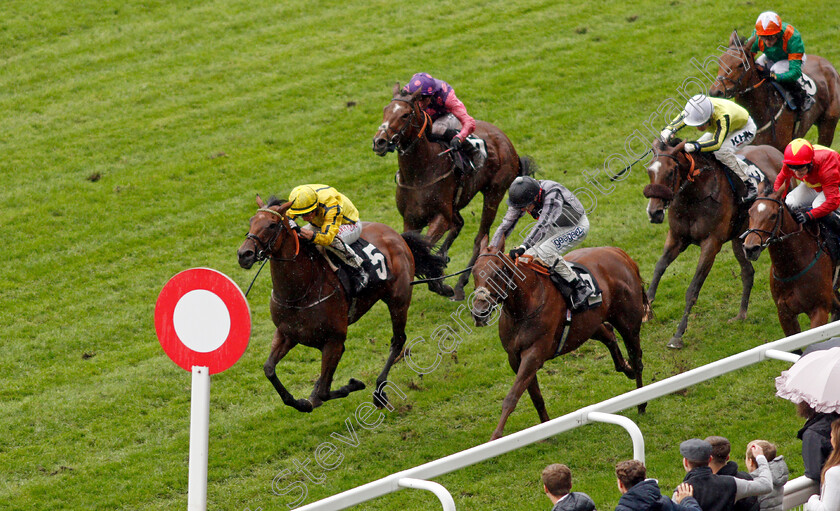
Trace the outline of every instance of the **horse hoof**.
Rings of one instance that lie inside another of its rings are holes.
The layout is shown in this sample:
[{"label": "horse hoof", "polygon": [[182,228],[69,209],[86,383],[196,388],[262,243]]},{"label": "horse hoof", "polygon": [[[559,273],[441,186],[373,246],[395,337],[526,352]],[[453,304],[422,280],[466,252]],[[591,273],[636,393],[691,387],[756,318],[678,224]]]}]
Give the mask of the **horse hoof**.
[{"label": "horse hoof", "polygon": [[681,349],[685,346],[681,338],[675,337],[668,342],[666,346],[669,348],[676,349]]},{"label": "horse hoof", "polygon": [[465,298],[465,293],[463,289],[459,288],[454,290],[453,289],[453,293],[450,298],[451,301],[463,301]]},{"label": "horse hoof", "polygon": [[447,285],[441,285],[438,289],[434,289],[433,291],[438,294],[445,297],[449,297],[451,298],[456,293],[451,286]]},{"label": "horse hoof", "polygon": [[313,403],[306,399],[298,399],[294,406],[298,411],[306,413],[311,413],[316,406]]},{"label": "horse hoof", "polygon": [[360,390],[366,389],[366,385],[361,381],[351,377],[348,383],[348,389],[350,392],[354,392]]},{"label": "horse hoof", "polygon": [[386,392],[379,392],[377,391],[373,393],[373,403],[377,409],[381,409],[386,407],[389,403]]},{"label": "horse hoof", "polygon": [[637,406],[637,410],[639,414],[645,414],[646,410],[647,403],[642,403]]}]

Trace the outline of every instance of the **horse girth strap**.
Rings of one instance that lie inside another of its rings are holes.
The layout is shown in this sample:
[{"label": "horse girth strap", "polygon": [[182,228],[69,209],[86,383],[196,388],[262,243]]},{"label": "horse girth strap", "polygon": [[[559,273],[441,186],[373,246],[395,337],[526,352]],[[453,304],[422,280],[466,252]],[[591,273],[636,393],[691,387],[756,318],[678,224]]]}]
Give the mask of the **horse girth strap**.
[{"label": "horse girth strap", "polygon": [[397,186],[404,189],[415,190],[426,188],[439,182],[453,174],[453,169],[450,169],[449,171],[443,174],[432,181],[424,184],[412,186],[403,184],[400,180],[400,173],[398,170],[395,174],[395,182]]}]

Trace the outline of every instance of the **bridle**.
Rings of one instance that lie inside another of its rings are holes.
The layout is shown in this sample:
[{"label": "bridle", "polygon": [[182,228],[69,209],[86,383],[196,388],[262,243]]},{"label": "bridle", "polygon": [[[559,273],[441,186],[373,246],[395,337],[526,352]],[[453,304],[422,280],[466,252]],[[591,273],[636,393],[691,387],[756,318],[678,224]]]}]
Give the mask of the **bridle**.
[{"label": "bridle", "polygon": [[[665,157],[674,161],[676,166],[671,173],[669,181],[668,187],[673,193],[674,198],[685,189],[689,184],[694,182],[696,177],[708,167],[697,168],[695,159],[688,153],[683,152],[689,163],[689,167],[685,181],[677,188],[678,183],[679,185],[680,170],[683,166],[677,155],[669,153],[654,152],[654,159],[661,157]],[[659,197],[663,202],[663,208],[667,210],[670,204],[673,199],[669,200]]]},{"label": "bridle", "polygon": [[[758,235],[761,242],[760,246],[762,250],[769,246],[770,244],[780,242],[792,236],[803,232],[804,228],[802,224],[798,224],[799,229],[789,233],[782,233],[781,237],[779,233],[781,229],[782,217],[781,210],[787,207],[783,201],[770,197],[758,197],[754,201],[768,201],[776,204],[779,208],[776,220],[772,232],[765,229],[749,228],[738,237],[743,241],[749,234],[754,233]],[[765,234],[767,238],[765,242],[764,238]]]},{"label": "bridle", "polygon": [[[513,277],[509,274],[510,270],[504,260],[504,254],[501,252],[488,253],[480,253],[476,259],[483,257],[495,257],[502,263],[497,266],[495,272],[491,275],[487,277],[489,281],[500,272],[504,272],[504,277],[500,279],[504,281],[504,288],[494,282],[490,287],[500,295],[508,296],[512,290],[518,288],[513,282]],[[484,286],[477,286],[472,294],[476,299],[488,301],[494,296],[490,289]],[[523,320],[532,319],[540,314],[547,303],[543,302],[530,314],[520,319]],[[511,314],[503,308],[502,311],[507,314]],[[498,303],[498,299],[493,301]]]},{"label": "bridle", "polygon": [[[410,107],[411,111],[403,126],[388,139],[388,151],[390,152],[396,149],[399,154],[404,154],[410,150],[424,134],[426,129],[430,122],[430,116],[424,111],[419,109],[413,100],[408,100],[400,98],[393,98],[391,102],[401,102],[406,104]],[[410,127],[418,129],[418,135],[405,147],[401,147],[400,144],[403,140],[406,133]],[[419,122],[416,124],[418,110],[423,116],[423,121],[422,126]],[[390,125],[384,130],[387,134],[392,132],[391,128]]]},{"label": "bridle", "polygon": [[[246,239],[252,240],[257,248],[256,257],[256,261],[262,261],[268,258],[272,260],[281,261],[294,261],[300,253],[300,246],[299,237],[296,230],[292,229],[287,225],[283,225],[287,220],[286,216],[274,210],[267,208],[260,208],[257,212],[265,212],[279,217],[278,221],[268,226],[266,229],[275,230],[267,242],[263,242],[258,236],[250,232],[246,234]],[[295,243],[295,254],[290,258],[275,257],[272,253],[274,247],[281,232],[287,229],[290,231]]]},{"label": "bridle", "polygon": [[[756,89],[766,82],[767,77],[763,77],[756,83],[742,88],[742,83],[748,74],[747,72],[750,66],[755,68],[755,62],[751,56],[747,56],[749,62],[745,64],[743,60],[737,65],[746,67],[737,80],[733,80],[729,75],[717,76],[717,81],[723,85],[724,91],[724,98],[730,99],[737,94],[742,94],[747,93]],[[731,83],[732,85],[731,89],[726,85],[725,81]]]}]

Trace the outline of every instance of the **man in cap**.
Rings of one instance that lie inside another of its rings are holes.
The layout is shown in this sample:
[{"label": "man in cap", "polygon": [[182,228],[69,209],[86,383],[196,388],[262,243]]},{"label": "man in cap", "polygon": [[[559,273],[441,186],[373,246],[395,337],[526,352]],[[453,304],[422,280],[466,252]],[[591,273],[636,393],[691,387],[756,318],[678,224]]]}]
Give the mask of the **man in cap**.
[{"label": "man in cap", "polygon": [[758,477],[752,481],[721,475],[714,474],[709,466],[712,459],[712,445],[705,441],[696,438],[684,441],[680,445],[680,453],[683,457],[683,466],[687,473],[683,482],[691,484],[694,489],[694,496],[703,511],[733,511],[735,502],[743,498],[765,494],[772,491],[772,482],[767,461],[760,446],[756,445],[751,446],[751,452],[755,455],[758,465]]}]

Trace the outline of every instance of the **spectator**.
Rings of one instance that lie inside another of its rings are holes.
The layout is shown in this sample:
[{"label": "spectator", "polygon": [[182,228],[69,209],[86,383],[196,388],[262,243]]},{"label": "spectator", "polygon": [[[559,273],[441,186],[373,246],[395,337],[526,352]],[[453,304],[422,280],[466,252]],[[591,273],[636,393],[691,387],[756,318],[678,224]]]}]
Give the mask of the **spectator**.
[{"label": "spectator", "polygon": [[735,502],[745,497],[761,495],[772,491],[772,484],[766,459],[760,446],[755,445],[751,447],[759,466],[757,473],[757,479],[750,481],[722,475],[713,474],[709,466],[712,455],[712,447],[708,442],[698,439],[689,439],[680,444],[680,452],[683,457],[683,466],[687,472],[684,482],[690,483],[694,488],[694,496],[703,511],[733,511]]},{"label": "spectator", "polygon": [[572,484],[571,470],[565,464],[551,464],[544,469],[541,475],[545,493],[554,505],[551,511],[595,511],[595,505],[591,498],[586,494],[581,492],[571,492]]},{"label": "spectator", "polygon": [[797,404],[797,414],[807,420],[796,436],[802,440],[802,455],[806,476],[815,481],[819,482],[821,478],[821,470],[832,449],[830,438],[830,431],[832,422],[840,417],[837,413],[818,413],[804,401]]},{"label": "spectator", "polygon": [[[713,473],[719,475],[726,475],[747,480],[753,480],[753,477],[747,472],[740,471],[736,462],[730,460],[731,444],[727,438],[720,436],[710,436],[705,439],[712,447],[712,457],[709,466]],[[746,497],[736,502],[734,508],[735,511],[759,511],[759,499],[754,496],[750,497]]]},{"label": "spectator", "polygon": [[745,461],[747,468],[753,473],[757,473],[757,464],[754,457],[750,451],[751,446],[755,444],[760,445],[768,461],[773,486],[773,490],[768,494],[760,496],[758,498],[761,511],[783,511],[784,484],[788,481],[789,471],[783,456],[777,456],[777,450],[775,445],[769,442],[762,440],[754,440],[748,444]]},{"label": "spectator", "polygon": [[840,509],[840,419],[836,419],[831,423],[830,434],[830,441],[833,449],[824,465],[821,474],[821,491],[819,496],[815,495],[811,496],[805,506],[805,511],[836,511]]},{"label": "spectator", "polygon": [[701,511],[697,502],[692,496],[692,489],[691,485],[684,483],[678,487],[673,500],[662,495],[656,479],[646,479],[646,469],[643,463],[637,460],[629,460],[618,463],[616,467],[617,485],[622,494],[616,507],[616,511]]}]

